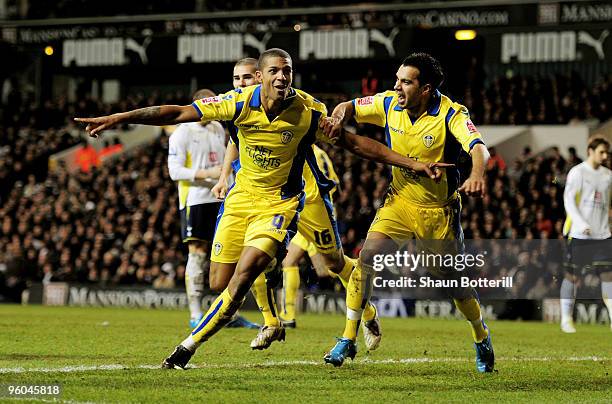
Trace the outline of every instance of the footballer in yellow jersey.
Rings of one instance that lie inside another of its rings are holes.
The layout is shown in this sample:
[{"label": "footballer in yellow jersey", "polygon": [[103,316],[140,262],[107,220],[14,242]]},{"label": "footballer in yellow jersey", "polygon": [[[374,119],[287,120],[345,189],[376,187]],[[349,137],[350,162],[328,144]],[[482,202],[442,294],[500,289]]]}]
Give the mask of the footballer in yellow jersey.
[{"label": "footballer in yellow jersey", "polygon": [[[303,174],[306,196],[305,205],[298,223],[298,232],[289,245],[286,257],[283,261],[283,325],[296,328],[295,308],[300,279],[298,265],[305,252],[308,253],[319,276],[337,276],[346,288],[356,261],[344,255],[341,244],[332,198],[332,194],[339,180],[334,170],[330,159],[323,150],[313,144],[314,158],[307,162]],[[363,313],[364,338],[369,349],[376,349],[380,343],[381,331],[375,307],[368,302]]]},{"label": "footballer in yellow jersey", "polygon": [[[303,172],[305,199],[304,208],[300,214],[296,234],[289,245],[282,263],[283,269],[283,278],[282,325],[292,328],[296,326],[295,309],[300,279],[298,264],[306,250],[320,276],[337,276],[346,288],[356,261],[344,255],[341,247],[331,195],[339,181],[333,169],[331,160],[323,150],[313,144],[314,159],[310,158],[305,162]],[[274,294],[267,291],[261,275],[254,283],[253,289],[258,305],[264,316],[264,326],[250,345],[255,349],[269,346],[269,342],[279,324],[274,307]],[[369,303],[364,310],[362,326],[366,344],[370,350],[377,349],[381,336],[380,326],[375,307]],[[234,142],[230,140],[223,169],[218,183],[212,190],[222,200],[227,192],[228,180],[232,167],[236,173],[240,169],[239,154]],[[234,68],[234,87],[241,88],[257,83],[253,59],[246,58],[239,61]],[[229,272],[225,271],[214,276],[215,280],[229,279]],[[267,299],[259,298],[267,293]],[[278,254],[278,259],[284,254]]]},{"label": "footballer in yellow jersey", "polygon": [[[194,330],[162,363],[163,369],[184,368],[198,347],[226,325],[242,304],[246,294],[255,280],[272,260],[278,250],[293,234],[304,199],[302,176],[304,162],[312,160],[314,140],[331,141],[327,134],[333,121],[326,117],[326,107],[306,93],[291,87],[293,71],[291,58],[287,52],[276,48],[263,52],[259,57],[257,74],[262,84],[199,100],[190,106],[163,105],[94,118],[74,118],[79,122],[87,123],[86,131],[95,138],[103,131],[123,123],[160,125],[194,121],[224,120],[236,128],[230,132],[239,150],[241,168],[236,177],[236,183],[227,195],[213,243],[211,265],[225,265],[235,271],[227,287],[215,301]],[[401,155],[373,140],[343,131],[335,140],[335,144],[368,159],[415,170],[433,178],[440,175],[439,167],[446,167],[443,163],[421,163]],[[284,330],[281,326],[277,340],[284,340]]]},{"label": "footballer in yellow jersey", "polygon": [[[386,199],[372,223],[356,269],[352,273],[347,293],[347,319],[344,335],[325,357],[326,362],[340,367],[346,357],[354,358],[356,351],[355,341],[364,301],[369,299],[372,288],[372,257],[386,249],[389,239],[399,244],[408,239],[427,240],[450,240],[445,245],[459,251],[463,250],[463,235],[460,225],[460,201],[458,190],[464,190],[468,195],[481,196],[485,190],[484,172],[488,153],[480,134],[470,119],[467,109],[438,91],[444,76],[439,62],[427,53],[416,53],[405,58],[397,72],[394,90],[340,104],[333,112],[334,125],[327,133],[331,135],[353,116],[358,123],[370,123],[385,129],[387,145],[395,151],[423,162],[438,161],[455,164],[462,149],[471,155],[473,164],[470,176],[460,189],[458,169],[449,167],[438,181],[423,177],[403,168],[392,168],[392,179]],[[489,332],[482,318],[479,303],[474,289],[458,291],[448,291],[452,296],[458,309],[462,312],[471,324],[476,351],[476,364],[478,372],[492,372],[494,367],[494,355]],[[448,268],[431,273],[438,277],[457,276],[454,270]]]}]

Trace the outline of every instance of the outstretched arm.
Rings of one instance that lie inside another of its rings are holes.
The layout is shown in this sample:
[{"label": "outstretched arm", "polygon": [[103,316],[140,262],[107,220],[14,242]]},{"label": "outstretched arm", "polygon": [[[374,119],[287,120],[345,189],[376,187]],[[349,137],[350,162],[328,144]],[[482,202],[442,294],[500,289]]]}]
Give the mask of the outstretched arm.
[{"label": "outstretched arm", "polygon": [[377,141],[364,136],[357,135],[343,130],[341,134],[338,138],[337,145],[344,148],[361,157],[378,162],[412,170],[418,173],[429,177],[435,180],[439,180],[442,174],[440,168],[453,166],[453,164],[439,163],[423,163],[402,155],[396,152]]},{"label": "outstretched arm", "polygon": [[199,121],[200,117],[194,107],[190,105],[181,106],[175,105],[162,105],[142,108],[131,111],[113,114],[112,115],[90,118],[74,118],[75,121],[86,123],[86,130],[91,137],[97,137],[103,131],[122,124],[167,125],[188,122]]}]

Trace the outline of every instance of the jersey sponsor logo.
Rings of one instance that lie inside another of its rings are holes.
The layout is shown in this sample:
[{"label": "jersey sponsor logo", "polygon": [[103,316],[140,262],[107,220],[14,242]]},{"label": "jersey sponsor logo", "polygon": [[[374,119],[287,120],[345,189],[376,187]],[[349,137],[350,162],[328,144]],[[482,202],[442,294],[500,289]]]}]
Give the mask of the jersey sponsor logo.
[{"label": "jersey sponsor logo", "polygon": [[423,144],[428,148],[430,148],[433,144],[435,140],[435,138],[434,136],[430,134],[427,134],[423,136],[422,141],[423,139]]},{"label": "jersey sponsor logo", "polygon": [[219,242],[215,242],[213,248],[214,254],[218,256],[221,252],[223,248],[222,244]]},{"label": "jersey sponsor logo", "polygon": [[283,131],[280,136],[281,136],[281,141],[283,144],[287,144],[290,143],[293,138],[294,134],[290,131]]},{"label": "jersey sponsor logo", "polygon": [[[400,168],[400,171],[406,179],[409,179],[418,182],[420,181],[420,177],[417,172],[411,169],[405,168]],[[418,161],[418,157],[407,155],[408,158],[411,158]]]},{"label": "jersey sponsor logo", "polygon": [[219,96],[215,96],[213,97],[208,97],[200,99],[200,102],[203,104],[218,103],[222,102],[222,100]]},{"label": "jersey sponsor logo", "polygon": [[399,134],[404,135],[404,130],[403,130],[389,126],[389,128],[392,132],[399,133]]},{"label": "jersey sponsor logo", "polygon": [[272,150],[262,146],[257,146],[253,147],[249,146],[246,146],[245,149],[248,155],[252,160],[255,165],[264,169],[274,168],[278,168],[281,162],[280,158],[271,157],[272,153]]},{"label": "jersey sponsor logo", "polygon": [[369,97],[358,98],[357,101],[357,105],[362,106],[373,104],[374,100],[374,97],[372,96],[367,96]]},{"label": "jersey sponsor logo", "polygon": [[258,125],[240,124],[238,124],[237,127],[240,128],[249,129],[260,130],[262,126]]},{"label": "jersey sponsor logo", "polygon": [[600,204],[602,201],[603,200],[602,193],[598,191],[595,191],[594,196],[594,200],[595,204]]},{"label": "jersey sponsor logo", "polygon": [[478,131],[477,129],[471,120],[472,119],[467,119],[466,122],[466,126],[470,134],[471,133],[477,133]]}]

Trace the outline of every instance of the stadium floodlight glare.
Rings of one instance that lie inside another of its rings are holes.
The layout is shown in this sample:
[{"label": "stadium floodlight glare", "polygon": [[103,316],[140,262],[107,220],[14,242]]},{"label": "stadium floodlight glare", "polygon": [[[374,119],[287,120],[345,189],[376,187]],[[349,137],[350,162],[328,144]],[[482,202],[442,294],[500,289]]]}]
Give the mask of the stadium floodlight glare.
[{"label": "stadium floodlight glare", "polygon": [[294,26],[294,30],[297,32],[299,32],[301,29],[302,28],[300,24],[295,24]]},{"label": "stadium floodlight glare", "polygon": [[471,40],[475,39],[476,35],[476,31],[472,30],[457,30],[455,33],[455,39],[460,41],[467,40]]},{"label": "stadium floodlight glare", "polygon": [[46,46],[44,49],[44,53],[48,56],[50,56],[54,54],[54,48],[51,46]]}]

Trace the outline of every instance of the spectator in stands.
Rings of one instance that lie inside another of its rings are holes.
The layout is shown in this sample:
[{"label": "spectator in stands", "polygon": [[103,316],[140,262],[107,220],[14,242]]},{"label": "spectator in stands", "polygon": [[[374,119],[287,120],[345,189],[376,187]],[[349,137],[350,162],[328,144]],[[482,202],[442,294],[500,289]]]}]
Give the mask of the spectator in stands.
[{"label": "spectator in stands", "polygon": [[372,69],[368,69],[366,76],[362,78],[361,83],[362,92],[363,96],[368,96],[373,95],[379,92],[379,80],[375,77]]},{"label": "spectator in stands", "polygon": [[119,153],[123,150],[123,146],[118,137],[112,139],[112,144],[107,140],[104,141],[104,148],[101,149],[98,155],[99,161],[103,163],[107,159],[114,155]]},{"label": "spectator in stands", "polygon": [[487,170],[492,170],[505,171],[506,169],[506,164],[504,160],[501,155],[498,154],[495,147],[490,147],[489,150],[490,154],[490,158],[487,163]]},{"label": "spectator in stands", "polygon": [[75,162],[82,172],[87,173],[91,171],[92,167],[96,167],[99,165],[100,161],[97,150],[85,139],[80,149],[77,150],[75,156]]},{"label": "spectator in stands", "polygon": [[568,152],[569,156],[567,163],[568,163],[567,169],[569,170],[570,169],[576,165],[580,164],[583,161],[577,154],[576,148],[572,146],[568,148]]}]

